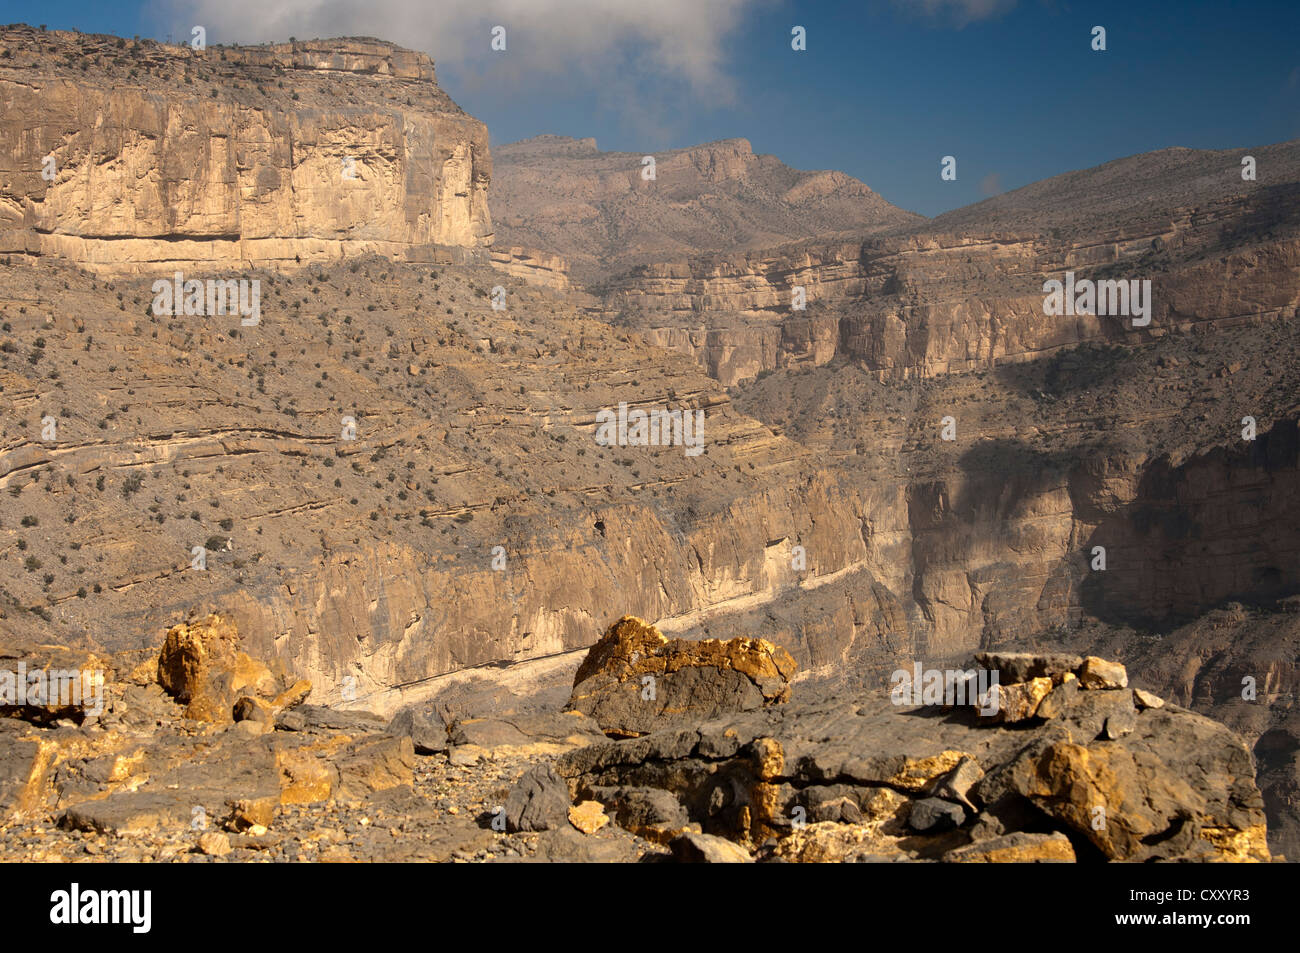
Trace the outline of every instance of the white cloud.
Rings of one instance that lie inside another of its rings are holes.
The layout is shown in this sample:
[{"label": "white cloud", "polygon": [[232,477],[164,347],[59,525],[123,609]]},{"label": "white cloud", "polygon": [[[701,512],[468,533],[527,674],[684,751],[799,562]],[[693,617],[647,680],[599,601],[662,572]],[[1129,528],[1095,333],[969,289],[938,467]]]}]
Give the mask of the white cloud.
[{"label": "white cloud", "polygon": [[[342,36],[373,36],[431,54],[439,68],[448,68],[464,80],[544,82],[546,78],[576,74],[588,78],[622,68],[626,78],[654,75],[716,99],[727,100],[734,92],[725,57],[727,36],[738,26],[746,10],[760,0],[464,0],[192,0],[155,0],[163,28],[188,34],[191,24],[206,26],[209,42],[248,43]],[[490,30],[498,23],[507,29],[507,50],[489,61]]]}]

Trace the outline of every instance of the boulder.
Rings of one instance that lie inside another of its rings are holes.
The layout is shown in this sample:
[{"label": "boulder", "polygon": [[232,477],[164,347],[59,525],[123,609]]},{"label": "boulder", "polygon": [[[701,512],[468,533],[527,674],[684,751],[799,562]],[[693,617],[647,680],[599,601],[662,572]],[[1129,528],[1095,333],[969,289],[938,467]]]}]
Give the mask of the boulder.
[{"label": "boulder", "polygon": [[1036,716],[1045,720],[1054,718],[1073,705],[1080,690],[1079,679],[1072,673],[1068,673],[1039,704]]},{"label": "boulder", "polygon": [[1126,669],[1122,664],[1092,656],[1085,659],[1077,672],[1082,689],[1121,689],[1128,687],[1128,679]]},{"label": "boulder", "polygon": [[588,800],[568,808],[568,818],[573,827],[587,834],[592,834],[599,830],[609,823],[609,818],[606,814],[600,801]]},{"label": "boulder", "polygon": [[685,809],[673,794],[667,791],[650,787],[604,787],[590,791],[591,795],[602,803],[611,812],[618,826],[651,842],[665,845],[691,825]]},{"label": "boulder", "polygon": [[634,737],[674,725],[687,725],[722,714],[752,710],[789,701],[789,681],[798,666],[786,651],[765,640],[741,637],[729,640],[668,640],[652,626],[630,615],[615,622],[592,648],[577,671],[568,708],[591,716],[606,734],[615,737]]},{"label": "boulder", "polygon": [[560,828],[568,823],[570,800],[569,790],[565,779],[559,775],[550,764],[533,766],[517,781],[508,794],[505,806],[507,830],[514,832],[523,831],[539,831]]},{"label": "boulder", "polygon": [[202,834],[198,840],[198,851],[203,854],[211,856],[222,857],[230,853],[232,849],[230,838],[224,833],[215,831]]},{"label": "boulder", "polygon": [[965,820],[965,811],[961,805],[935,797],[919,799],[913,803],[908,819],[908,824],[911,829],[923,833],[939,833],[959,827]]},{"label": "boulder", "polygon": [[1024,682],[1008,684],[1001,684],[990,690],[997,692],[997,709],[985,717],[991,722],[1012,724],[1022,722],[1036,716],[1040,704],[1052,691],[1053,687],[1051,677],[1036,677]]},{"label": "boulder", "polygon": [[1164,699],[1150,692],[1140,689],[1135,688],[1133,691],[1133,698],[1135,706],[1140,710],[1151,709],[1158,709],[1164,706],[1165,702]]},{"label": "boulder", "polygon": [[274,677],[266,666],[254,660],[239,649],[240,639],[235,623],[228,617],[213,613],[205,618],[179,624],[168,631],[158,659],[158,683],[185,708],[186,718],[212,722],[230,722],[233,704],[240,694],[273,695],[276,689]]},{"label": "boulder", "polygon": [[448,734],[444,725],[435,722],[416,708],[409,707],[401,710],[393,718],[386,729],[389,734],[408,737],[412,740],[414,750],[417,755],[429,755],[447,752],[449,745]]},{"label": "boulder", "polygon": [[999,681],[1003,683],[1020,683],[1044,677],[1058,681],[1067,673],[1073,673],[1084,661],[1081,656],[1063,653],[1034,653],[980,652],[973,657],[978,668],[999,672]]},{"label": "boulder", "polygon": [[235,722],[252,721],[270,726],[273,725],[275,711],[272,705],[264,700],[248,696],[241,696],[232,707],[232,717]]},{"label": "boulder", "polygon": [[299,679],[279,694],[271,701],[271,705],[278,710],[291,709],[303,703],[309,696],[312,690],[311,682],[305,679]]},{"label": "boulder", "polygon": [[936,783],[931,792],[932,796],[955,802],[962,805],[972,813],[976,812],[976,806],[971,800],[969,795],[974,786],[984,777],[984,771],[974,759],[965,758],[955,768]]},{"label": "boulder", "polygon": [[947,862],[960,863],[1072,863],[1076,861],[1074,849],[1067,837],[1059,832],[1049,834],[1017,832],[984,840],[947,852],[942,859]]}]

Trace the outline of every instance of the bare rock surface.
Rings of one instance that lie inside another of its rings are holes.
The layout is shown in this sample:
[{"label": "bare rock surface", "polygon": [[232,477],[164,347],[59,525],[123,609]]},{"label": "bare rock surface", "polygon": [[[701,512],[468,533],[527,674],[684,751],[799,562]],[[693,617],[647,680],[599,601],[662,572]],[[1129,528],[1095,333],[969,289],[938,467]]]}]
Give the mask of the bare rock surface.
[{"label": "bare rock surface", "polygon": [[[461,111],[437,85],[430,58],[377,40],[350,38],[249,47],[193,48],[135,40],[130,47],[130,76],[121,66],[125,41],[113,37],[10,26],[0,33],[7,56],[0,65],[0,102],[4,102],[5,135],[23,145],[5,158],[0,251],[66,258],[103,272],[156,267],[246,267],[249,263],[298,265],[302,260],[379,252],[428,260],[434,244],[472,249],[491,244],[492,230],[486,199],[491,170],[486,126]],[[45,156],[54,156],[58,175],[48,183],[40,175]]]},{"label": "bare rock surface", "polygon": [[573,275],[586,285],[645,262],[704,252],[775,245],[788,240],[848,231],[868,233],[920,221],[920,217],[891,205],[862,182],[836,171],[801,171],[790,168],[773,156],[755,154],[748,140],[733,139],[656,153],[654,180],[643,178],[644,155],[600,151],[595,140],[546,135],[494,147],[493,201],[499,243],[544,249],[567,260]]},{"label": "bare rock surface", "polygon": [[725,712],[750,710],[787,701],[790,696],[789,682],[797,667],[788,652],[761,639],[737,638],[725,642],[717,640],[670,640],[639,618],[625,616],[610,627],[603,638],[592,647],[576,674],[569,709],[590,715],[607,735],[634,736],[677,724],[693,723]]},{"label": "bare rock surface", "polygon": [[[563,755],[555,763],[576,797],[606,798],[616,818],[627,815],[624,792],[651,790],[669,793],[705,835],[719,836],[775,859],[833,860],[881,858],[976,860],[1196,860],[1269,861],[1263,800],[1251,780],[1252,758],[1243,740],[1222,725],[1174,705],[1137,710],[1128,689],[1084,688],[1049,718],[1035,718],[1013,730],[991,724],[967,710],[906,709],[872,698],[781,706],[714,717],[692,728],[666,729],[639,738],[601,742]],[[1100,712],[1125,711],[1132,727],[1114,738]],[[1044,657],[1022,671],[1052,670]]]}]

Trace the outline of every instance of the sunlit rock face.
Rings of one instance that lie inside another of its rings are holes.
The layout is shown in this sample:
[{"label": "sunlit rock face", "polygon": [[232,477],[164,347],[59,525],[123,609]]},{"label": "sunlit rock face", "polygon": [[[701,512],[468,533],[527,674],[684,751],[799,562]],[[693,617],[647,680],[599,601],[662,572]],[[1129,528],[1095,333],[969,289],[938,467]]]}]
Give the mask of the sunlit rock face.
[{"label": "sunlit rock face", "polygon": [[278,265],[375,252],[420,259],[429,245],[477,248],[492,243],[487,197],[491,169],[486,126],[461,111],[436,84],[433,63],[426,56],[376,41],[347,39],[251,48],[118,47],[116,38],[64,33],[41,34],[41,44],[54,44],[58,55],[33,52],[35,30],[12,28],[0,35],[0,44],[15,51],[0,69],[0,112],[5,140],[15,145],[0,158],[0,250],[70,259],[96,270],[143,270],[166,264]]}]

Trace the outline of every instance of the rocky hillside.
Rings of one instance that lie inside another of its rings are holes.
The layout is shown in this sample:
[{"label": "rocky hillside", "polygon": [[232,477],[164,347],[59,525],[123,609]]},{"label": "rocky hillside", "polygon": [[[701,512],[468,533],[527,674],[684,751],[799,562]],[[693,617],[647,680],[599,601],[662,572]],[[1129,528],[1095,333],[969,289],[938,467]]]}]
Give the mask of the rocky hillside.
[{"label": "rocky hillside", "polygon": [[633,265],[706,253],[765,247],[790,240],[843,232],[867,234],[922,220],[890,204],[859,181],[836,171],[804,172],[787,167],[774,156],[754,154],[748,140],[733,139],[655,154],[654,180],[643,178],[643,154],[599,152],[595,140],[542,136],[493,148],[496,169],[491,201],[497,219],[498,243],[543,249],[567,260],[573,276],[586,287],[601,287]]},{"label": "rocky hillside", "polygon": [[[1262,857],[1260,810],[1275,852],[1300,853],[1293,614],[1300,581],[1300,212],[1296,142],[1255,150],[1261,180],[1241,183],[1236,155],[1173,151],[1056,178],[929,223],[914,220],[843,176],[794,172],[736,140],[657,156],[655,181],[640,179],[640,156],[597,153],[594,143],[550,137],[500,148],[492,201],[510,246],[489,251],[487,131],[439,92],[429,60],[371,40],[192,50],[11,27],[0,32],[0,86],[11,149],[0,156],[0,491],[0,644],[34,659],[52,642],[111,661],[121,705],[103,727],[158,735],[152,795],[169,812],[203,730],[167,678],[135,670],[171,628],[214,612],[269,673],[242,704],[239,728],[215,756],[247,799],[282,799],[300,772],[353,795],[369,777],[427,800],[485,761],[456,811],[484,810],[524,768],[519,748],[583,746],[542,787],[634,819],[626,788],[639,788],[679,834],[728,836],[750,854],[795,832],[707,811],[715,794],[678,781],[721,771],[762,802],[871,826],[860,854],[936,858],[976,844],[968,811],[959,837],[908,848],[900,832],[956,762],[906,791],[877,774],[845,772],[846,791],[810,790],[843,750],[900,738],[899,758],[965,752],[992,776],[981,810],[1003,793],[1049,805],[1100,741],[1113,757],[1218,779],[1200,789],[1195,826],[1175,829],[1166,773],[1127,775],[1121,799],[1160,801],[1121,842],[1097,843],[1071,816],[994,814],[1005,850],[1094,859]],[[1246,740],[1108,685],[1106,719],[1050,706],[1026,725],[1064,773],[1036,776],[1001,728],[915,719],[909,734],[867,703],[902,663],[963,661],[978,652],[1063,649],[1127,662],[1135,687],[1224,720]],[[125,741],[57,735],[67,772],[45,759],[52,736],[2,724],[24,751],[4,762],[3,795],[47,813],[144,783]],[[1153,281],[1152,321],[1043,314],[1043,281],[1065,274]],[[259,319],[158,310],[155,281],[179,271],[259,282]],[[701,414],[703,442],[693,447],[600,439],[618,409]],[[627,676],[663,675],[670,651],[693,661],[664,691],[661,708],[718,705],[662,733]],[[422,776],[411,745],[360,741],[403,712],[396,733],[447,756]],[[582,657],[624,612],[654,624],[624,646]],[[62,823],[97,832],[116,825],[107,799]],[[80,729],[59,712],[23,713],[42,733]],[[675,768],[643,779],[631,768],[639,751]],[[731,674],[700,683],[699,660],[722,658]],[[492,835],[455,821],[456,836],[475,850]],[[808,759],[775,765],[765,738]],[[444,828],[405,800],[383,808]],[[1217,752],[1205,763],[1184,760],[1183,742]],[[291,691],[300,679],[312,682],[311,709]],[[732,718],[718,738],[694,722]],[[1157,176],[1145,201],[1135,175]],[[708,839],[675,851],[724,850]]]},{"label": "rocky hillside", "polygon": [[[809,449],[873,505],[862,512],[862,564],[880,586],[825,584],[809,599],[786,597],[728,624],[783,644],[836,645],[830,633],[849,631],[889,645],[892,632],[906,631],[925,657],[952,658],[984,648],[1052,648],[1065,645],[1125,660],[1143,685],[1216,717],[1227,717],[1223,700],[1238,698],[1232,721],[1255,743],[1262,770],[1271,772],[1271,830],[1297,844],[1296,744],[1288,725],[1298,688],[1288,639],[1256,637],[1253,626],[1290,618],[1287,600],[1300,590],[1300,430],[1300,356],[1295,318],[1213,331],[1196,327],[1133,346],[1094,345],[988,371],[949,374],[923,381],[881,381],[866,368],[846,362],[778,371],[742,391],[736,406]],[[1230,630],[1201,621],[1233,601],[1255,608]],[[857,670],[869,687],[885,676],[841,664],[834,652],[817,657],[832,680]],[[1255,699],[1242,703],[1242,676],[1250,674],[1259,685]],[[1242,439],[1244,416],[1256,418],[1257,439]],[[943,440],[944,418],[951,417],[953,441]],[[1104,568],[1096,568],[1096,546],[1104,549]]]},{"label": "rocky hillside", "polygon": [[58,256],[98,270],[139,269],[161,265],[272,266],[375,252],[426,261],[432,244],[473,248],[491,244],[492,232],[486,197],[491,171],[486,127],[459,109],[436,84],[433,64],[426,56],[374,40],[354,39],[201,50],[112,37],[8,27],[0,34],[0,135],[11,146],[0,152],[0,252],[32,258]]},{"label": "rocky hillside", "polygon": [[[1251,149],[1259,164],[1260,181],[1242,182],[1238,151],[1216,153],[1175,150],[1060,176],[892,234],[858,242],[804,243],[759,251],[648,264],[611,284],[603,302],[609,318],[643,331],[653,342],[683,351],[728,387],[779,367],[821,364],[841,355],[885,377],[929,376],[1028,359],[1084,342],[1144,339],[1197,322],[1235,323],[1295,315],[1300,293],[1300,142]],[[1094,314],[1045,315],[1043,282],[1064,279],[1067,271],[1082,279],[1151,280],[1151,324],[1136,329],[1126,318]],[[806,310],[792,308],[794,287],[805,289]],[[1153,182],[1149,197],[1137,183]]]},{"label": "rocky hillside", "polygon": [[[818,573],[844,569],[860,544],[853,504],[807,451],[732,409],[728,395],[684,357],[659,351],[485,265],[432,267],[364,259],[343,267],[248,275],[262,282],[261,324],[245,328],[237,316],[155,316],[149,276],[101,279],[57,263],[0,268],[1,485],[9,506],[0,523],[0,561],[9,613],[37,614],[62,633],[81,633],[113,649],[145,644],[197,604],[230,611],[259,656],[280,658],[316,683],[321,701],[339,701],[339,680],[351,673],[366,693],[487,663],[533,658],[588,646],[604,628],[610,602],[655,620],[682,617],[735,600],[760,599],[798,578],[790,554],[796,542],[817,553]],[[701,453],[682,446],[602,446],[595,439],[597,413],[620,405],[703,413]],[[506,309],[493,310],[489,290],[503,280]],[[194,547],[206,548],[206,568],[194,569]]]}]

